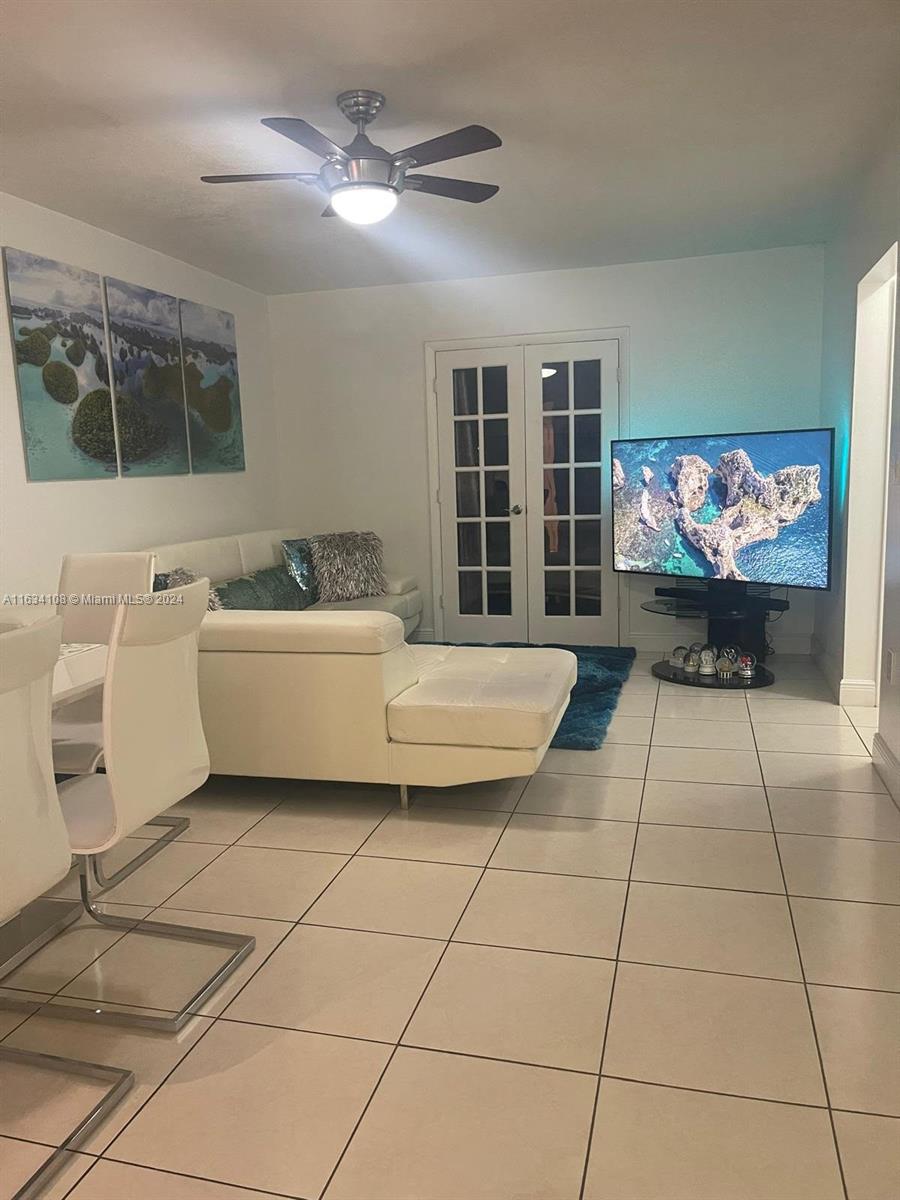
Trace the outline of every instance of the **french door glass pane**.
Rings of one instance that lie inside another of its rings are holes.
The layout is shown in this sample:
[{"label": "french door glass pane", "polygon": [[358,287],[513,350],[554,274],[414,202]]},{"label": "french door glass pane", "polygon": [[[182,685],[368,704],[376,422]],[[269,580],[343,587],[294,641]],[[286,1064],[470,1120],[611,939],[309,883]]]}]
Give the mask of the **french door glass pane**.
[{"label": "french door glass pane", "polygon": [[479,472],[456,472],[457,513],[458,517],[476,517],[480,515]]},{"label": "french door glass pane", "polygon": [[569,514],[569,472],[568,468],[544,471],[544,515],[549,516]]},{"label": "french door glass pane", "polygon": [[588,515],[599,514],[600,510],[600,468],[591,468],[583,467],[575,469],[575,513]]},{"label": "french door glass pane", "polygon": [[455,462],[458,467],[470,467],[479,465],[479,444],[478,421],[460,421],[455,423]]},{"label": "french door glass pane", "polygon": [[452,373],[453,385],[453,410],[456,415],[474,415],[478,411],[477,388],[477,368],[470,368],[454,369]]},{"label": "french door glass pane", "polygon": [[570,616],[570,572],[566,570],[547,570],[544,575],[545,583],[545,616]]},{"label": "french door glass pane", "polygon": [[479,615],[483,614],[482,593],[482,575],[480,571],[459,571],[458,575],[459,597],[459,613],[466,615]]},{"label": "french door glass pane", "polygon": [[568,364],[564,362],[544,362],[542,366],[542,394],[544,410],[563,410],[569,408],[568,383]]},{"label": "french door glass pane", "polygon": [[484,464],[490,466],[507,465],[509,461],[509,453],[508,422],[504,419],[497,418],[483,421],[484,452]]},{"label": "french door glass pane", "polygon": [[566,520],[544,520],[544,561],[546,566],[557,566],[570,565],[570,522]]},{"label": "french door glass pane", "polygon": [[573,369],[574,383],[574,408],[579,409],[596,409],[601,407],[601,360],[588,360],[574,363]]},{"label": "french door glass pane", "polygon": [[482,368],[482,396],[483,410],[484,414],[503,413],[508,412],[507,385],[507,366],[491,366]]},{"label": "french door glass pane", "polygon": [[485,527],[486,539],[486,562],[488,566],[510,566],[510,529],[509,522],[494,521],[487,523]]},{"label": "french door glass pane", "polygon": [[597,571],[575,571],[575,615],[584,616],[601,615],[601,573]]},{"label": "french door glass pane", "polygon": [[457,527],[458,555],[458,564],[462,567],[481,567],[481,523],[467,522],[458,522]]},{"label": "french door glass pane", "polygon": [[564,463],[569,462],[569,419],[566,415],[562,417],[545,417],[543,421],[543,460],[545,464]]},{"label": "french door glass pane", "polygon": [[600,552],[600,540],[601,524],[599,520],[575,521],[575,565],[580,566],[600,565],[601,561]]},{"label": "french door glass pane", "polygon": [[599,414],[591,415],[575,415],[574,423],[575,462],[599,462],[602,456],[601,451],[601,418]]},{"label": "french door glass pane", "polygon": [[508,515],[510,510],[509,471],[484,471],[485,502],[485,516],[503,516]]},{"label": "french door glass pane", "polygon": [[511,571],[487,571],[487,606],[489,615],[511,615]]}]

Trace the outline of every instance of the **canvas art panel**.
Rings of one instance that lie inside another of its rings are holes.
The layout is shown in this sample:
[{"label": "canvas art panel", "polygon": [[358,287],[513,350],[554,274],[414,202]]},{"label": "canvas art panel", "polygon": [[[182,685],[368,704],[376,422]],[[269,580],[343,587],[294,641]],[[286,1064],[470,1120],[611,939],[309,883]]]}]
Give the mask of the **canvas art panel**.
[{"label": "canvas art panel", "polygon": [[115,478],[117,472],[117,454],[113,428],[100,279],[96,273],[8,246],[4,255],[27,475],[33,481]]},{"label": "canvas art panel", "polygon": [[234,315],[190,301],[180,300],[182,349],[192,469],[194,473],[211,473],[245,470],[240,390]]},{"label": "canvas art panel", "polygon": [[177,298],[160,292],[113,278],[106,278],[104,282],[110,333],[113,385],[122,472],[124,476],[154,476],[186,473],[190,470],[180,343]]}]

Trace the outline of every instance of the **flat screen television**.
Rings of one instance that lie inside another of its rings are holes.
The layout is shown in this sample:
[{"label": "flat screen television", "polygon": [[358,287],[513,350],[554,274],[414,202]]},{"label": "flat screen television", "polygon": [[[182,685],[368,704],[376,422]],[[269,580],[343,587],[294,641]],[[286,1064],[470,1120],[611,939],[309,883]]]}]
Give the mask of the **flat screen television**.
[{"label": "flat screen television", "polygon": [[611,445],[614,564],[615,571],[704,579],[732,580],[809,589],[827,589],[830,585],[834,429],[824,428],[735,434],[616,440]]}]

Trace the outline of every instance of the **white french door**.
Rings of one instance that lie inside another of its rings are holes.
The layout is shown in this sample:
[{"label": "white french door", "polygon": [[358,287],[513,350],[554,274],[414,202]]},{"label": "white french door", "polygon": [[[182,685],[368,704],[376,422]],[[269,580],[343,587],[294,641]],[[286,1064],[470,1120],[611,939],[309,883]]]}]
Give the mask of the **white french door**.
[{"label": "white french door", "polygon": [[611,564],[609,443],[618,433],[618,339],[583,342],[558,342],[436,352],[436,375],[443,635],[448,641],[527,641],[537,643],[618,644],[617,583]]},{"label": "white french door", "polygon": [[444,637],[452,641],[526,641],[528,633],[525,507],[525,452],[522,349],[514,347],[480,351],[445,351],[436,354],[440,475],[439,493],[443,578]]},{"label": "white french door", "polygon": [[618,340],[529,346],[524,348],[527,467],[529,642],[562,642],[566,644],[618,644],[617,579],[612,569],[611,504],[609,444],[618,434]]}]

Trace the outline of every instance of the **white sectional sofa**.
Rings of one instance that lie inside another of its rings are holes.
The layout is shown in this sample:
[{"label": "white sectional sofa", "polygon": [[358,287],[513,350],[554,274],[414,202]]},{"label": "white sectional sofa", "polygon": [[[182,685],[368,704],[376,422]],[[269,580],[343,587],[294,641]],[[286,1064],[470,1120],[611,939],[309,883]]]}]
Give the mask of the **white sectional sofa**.
[{"label": "white sectional sofa", "polygon": [[[417,623],[421,601],[413,579],[395,583],[398,590],[376,602],[354,602],[351,611],[324,611],[319,606],[300,612],[230,610],[207,613],[200,630],[199,673],[202,717],[214,773],[237,775],[400,784],[404,804],[408,785],[445,786],[535,773],[564,714],[578,673],[575,655],[556,649],[408,645],[404,634]],[[181,565],[208,576],[214,582],[279,562],[281,538],[300,536],[290,529],[153,548],[160,572]]]},{"label": "white sectional sofa", "polygon": [[[209,578],[212,585],[283,563],[281,544],[283,540],[307,536],[308,532],[295,529],[277,529],[233,535],[148,548],[156,555],[156,570],[162,572],[181,566]],[[330,610],[377,611],[392,613],[401,619],[407,637],[417,628],[421,620],[422,598],[415,577],[386,571],[387,595],[335,603],[317,603],[306,612]]]}]

